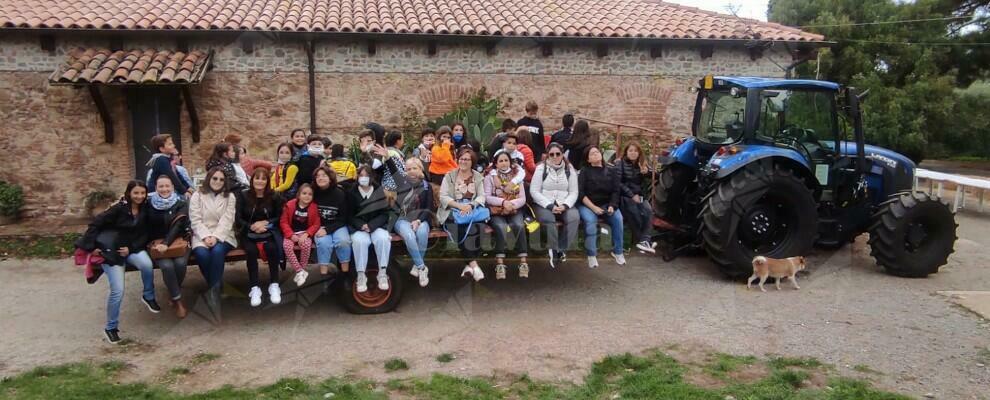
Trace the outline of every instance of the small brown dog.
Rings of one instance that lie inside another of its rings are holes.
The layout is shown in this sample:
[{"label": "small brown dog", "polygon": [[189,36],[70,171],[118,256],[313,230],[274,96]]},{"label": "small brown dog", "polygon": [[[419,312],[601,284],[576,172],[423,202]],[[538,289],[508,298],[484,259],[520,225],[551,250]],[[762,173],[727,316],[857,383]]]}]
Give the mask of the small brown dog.
[{"label": "small brown dog", "polygon": [[752,261],[753,269],[753,275],[747,280],[747,289],[751,289],[751,284],[758,278],[760,291],[766,292],[763,286],[768,277],[774,277],[777,290],[780,290],[780,278],[789,277],[795,289],[800,289],[796,281],[796,273],[806,268],[805,258],[802,256],[779,259],[768,258],[763,256],[755,256]]}]

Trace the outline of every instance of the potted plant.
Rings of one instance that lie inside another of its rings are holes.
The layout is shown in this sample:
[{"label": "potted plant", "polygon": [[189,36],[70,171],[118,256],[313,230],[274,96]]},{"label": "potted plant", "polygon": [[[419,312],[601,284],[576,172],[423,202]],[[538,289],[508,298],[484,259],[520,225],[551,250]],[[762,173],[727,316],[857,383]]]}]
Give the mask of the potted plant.
[{"label": "potted plant", "polygon": [[107,190],[100,190],[89,193],[86,197],[84,205],[88,216],[90,217],[94,217],[108,208],[112,203],[118,199],[116,194],[114,192]]},{"label": "potted plant", "polygon": [[6,225],[16,221],[20,211],[24,204],[24,197],[22,188],[18,185],[0,181],[0,225]]}]

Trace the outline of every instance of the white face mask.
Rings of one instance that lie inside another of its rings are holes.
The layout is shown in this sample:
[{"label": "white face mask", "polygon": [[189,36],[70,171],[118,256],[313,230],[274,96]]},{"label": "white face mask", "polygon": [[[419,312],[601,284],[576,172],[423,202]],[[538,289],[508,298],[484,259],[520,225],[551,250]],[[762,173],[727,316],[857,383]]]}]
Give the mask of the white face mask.
[{"label": "white face mask", "polygon": [[369,186],[370,184],[370,177],[366,176],[360,176],[362,177],[358,177],[358,181],[359,185],[364,186]]},{"label": "white face mask", "polygon": [[498,172],[505,174],[510,172],[511,168],[511,166],[509,167],[498,169]]},{"label": "white face mask", "polygon": [[309,145],[308,150],[309,148],[309,152],[315,155],[322,155],[324,151],[324,147],[321,145]]}]

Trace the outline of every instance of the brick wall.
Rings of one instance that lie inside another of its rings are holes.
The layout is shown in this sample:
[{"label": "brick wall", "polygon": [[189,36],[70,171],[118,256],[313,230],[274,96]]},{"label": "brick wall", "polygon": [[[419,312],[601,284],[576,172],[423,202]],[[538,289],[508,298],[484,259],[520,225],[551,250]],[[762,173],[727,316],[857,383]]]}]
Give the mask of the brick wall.
[{"label": "brick wall", "polygon": [[[458,98],[483,86],[492,93],[512,99],[504,114],[515,119],[523,115],[524,104],[531,99],[541,104],[541,115],[547,128],[559,127],[559,116],[570,111],[591,118],[641,126],[661,131],[659,139],[639,138],[640,142],[664,146],[674,135],[688,133],[694,97],[686,89],[706,72],[734,75],[781,75],[768,59],[752,61],[744,50],[718,47],[711,59],[702,59],[697,50],[686,46],[666,46],[663,58],[651,59],[648,50],[628,46],[611,48],[608,57],[598,58],[591,47],[576,45],[558,46],[551,57],[543,57],[533,42],[505,40],[490,56],[481,45],[440,45],[436,56],[429,56],[423,43],[379,43],[376,56],[369,56],[363,42],[321,43],[317,46],[317,124],[322,132],[329,132],[335,141],[349,140],[363,122],[374,121],[397,127],[401,108],[408,106],[431,118],[450,110]],[[85,195],[96,188],[121,191],[134,170],[127,107],[121,89],[105,88],[103,92],[115,124],[116,142],[104,144],[102,123],[86,89],[47,85],[47,78],[72,47],[108,45],[94,38],[58,38],[55,52],[41,51],[37,38],[15,34],[0,40],[0,144],[0,179],[25,185],[27,196],[26,216],[64,217],[82,214]],[[215,50],[216,68],[191,92],[201,120],[202,141],[193,144],[184,106],[182,113],[182,140],[187,168],[201,167],[213,144],[228,133],[240,132],[253,156],[271,158],[277,142],[285,139],[290,129],[309,126],[308,93],[305,54],[298,43],[260,41],[246,54],[236,39],[193,42],[190,47]],[[172,47],[168,41],[138,37],[124,43],[126,48]]]}]

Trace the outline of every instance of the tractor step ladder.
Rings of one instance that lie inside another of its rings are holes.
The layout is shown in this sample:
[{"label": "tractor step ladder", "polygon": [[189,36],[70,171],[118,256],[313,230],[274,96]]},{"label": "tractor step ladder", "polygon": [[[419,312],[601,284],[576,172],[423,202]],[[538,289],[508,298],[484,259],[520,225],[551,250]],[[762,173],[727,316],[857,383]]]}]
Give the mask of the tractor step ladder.
[{"label": "tractor step ladder", "polygon": [[990,190],[990,180],[974,178],[964,176],[942,173],[924,169],[918,167],[914,179],[914,187],[917,191],[919,178],[927,180],[928,186],[928,193],[942,197],[944,183],[949,182],[956,185],[952,209],[954,213],[961,208],[965,208],[965,197],[967,188],[972,189],[973,192],[978,192],[978,211],[983,213],[986,194],[987,190]]}]

